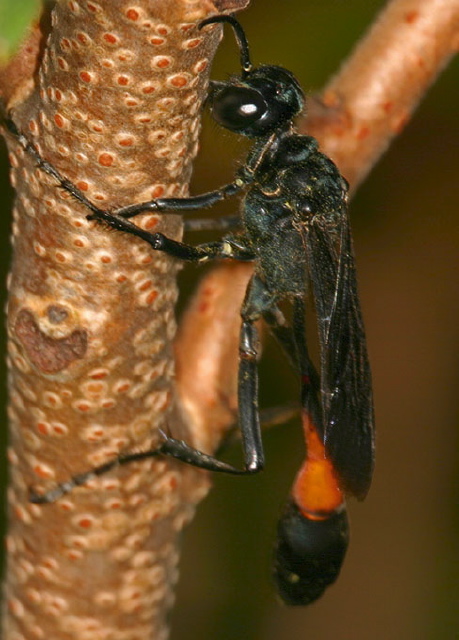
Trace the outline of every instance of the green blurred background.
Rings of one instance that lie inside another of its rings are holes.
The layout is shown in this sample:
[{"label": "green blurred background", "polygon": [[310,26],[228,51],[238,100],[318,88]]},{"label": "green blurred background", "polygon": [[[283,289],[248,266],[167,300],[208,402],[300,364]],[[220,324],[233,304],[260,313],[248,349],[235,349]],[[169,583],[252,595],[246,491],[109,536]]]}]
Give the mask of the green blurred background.
[{"label": "green blurred background", "polygon": [[[302,436],[298,421],[268,431],[265,437],[267,465],[261,477],[245,478],[217,477],[211,494],[184,535],[181,574],[171,640],[388,640],[450,640],[459,637],[459,461],[457,428],[459,413],[459,303],[458,299],[459,233],[459,174],[458,63],[456,59],[435,84],[410,123],[355,196],[351,208],[361,295],[373,371],[378,437],[376,474],[366,502],[349,504],[352,529],[350,549],[339,580],[318,603],[308,608],[287,608],[277,601],[270,577],[270,564],[277,517],[302,457]],[[252,7],[239,15],[251,43],[253,61],[280,64],[294,71],[307,93],[318,90],[335,71],[384,3],[376,0],[284,0],[280,4],[253,0]],[[247,146],[234,136],[224,133],[207,119],[192,187],[195,194],[229,181]],[[296,397],[296,382],[274,344],[267,342],[261,367],[261,405],[272,406]],[[1,280],[5,281],[8,265],[8,208],[11,195],[4,166],[1,176],[4,214],[1,218]],[[233,37],[228,32],[216,62],[212,76],[221,79],[239,68]],[[182,274],[183,303],[201,272],[189,266]],[[227,455],[240,459],[237,447]],[[209,236],[189,238],[196,242]]]}]

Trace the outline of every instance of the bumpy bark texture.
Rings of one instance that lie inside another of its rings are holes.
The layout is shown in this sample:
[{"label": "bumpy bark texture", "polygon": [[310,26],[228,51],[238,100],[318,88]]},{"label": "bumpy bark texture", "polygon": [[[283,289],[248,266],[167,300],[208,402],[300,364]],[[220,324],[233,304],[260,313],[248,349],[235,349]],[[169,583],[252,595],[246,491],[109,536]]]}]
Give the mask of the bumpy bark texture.
[{"label": "bumpy bark texture", "polygon": [[[87,212],[45,174],[9,135],[12,179],[17,191],[13,228],[14,249],[8,313],[11,419],[8,558],[3,639],[141,640],[167,637],[166,614],[172,602],[177,573],[179,533],[208,487],[207,475],[195,469],[161,458],[124,467],[48,506],[33,505],[28,501],[29,487],[44,489],[131,448],[153,447],[160,427],[193,442],[193,437],[176,407],[171,340],[174,336],[177,263],[136,240],[86,220]],[[222,30],[216,26],[200,32],[195,25],[209,15],[240,6],[241,2],[89,0],[60,0],[54,8],[48,37],[32,35],[24,64],[6,70],[2,80],[11,77],[11,85],[2,90],[16,124],[49,162],[103,209],[158,197],[186,195],[199,133],[199,116],[206,90],[211,61]],[[174,238],[182,236],[179,217],[146,215],[136,220],[143,228],[159,230]],[[23,77],[12,79],[13,68],[20,69]]]}]

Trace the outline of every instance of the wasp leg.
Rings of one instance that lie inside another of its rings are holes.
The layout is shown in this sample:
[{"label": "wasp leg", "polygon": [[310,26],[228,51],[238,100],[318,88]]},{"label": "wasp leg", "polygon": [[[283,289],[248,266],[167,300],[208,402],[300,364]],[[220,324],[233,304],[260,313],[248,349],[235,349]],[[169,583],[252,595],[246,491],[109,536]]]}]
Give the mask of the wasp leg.
[{"label": "wasp leg", "polygon": [[[129,453],[124,453],[106,463],[76,475],[52,488],[44,493],[37,493],[31,489],[29,496],[29,501],[36,504],[49,504],[55,502],[78,487],[83,486],[93,479],[102,476],[119,466],[133,462],[160,456],[172,457],[180,461],[193,466],[216,472],[229,473],[235,475],[247,475],[247,471],[233,466],[194,448],[183,441],[175,439],[160,431],[163,442],[160,446],[154,449]],[[289,420],[298,414],[299,406],[293,404],[280,407],[265,409],[261,412],[263,427],[272,427]]]},{"label": "wasp leg", "polygon": [[148,211],[152,212],[163,213],[191,212],[205,208],[211,207],[227,198],[237,194],[247,185],[240,179],[213,191],[198,195],[182,198],[161,198],[137,204],[130,205],[117,209],[113,213],[118,216],[127,219]]},{"label": "wasp leg", "polygon": [[161,432],[162,442],[160,446],[151,450],[122,454],[113,460],[75,476],[43,494],[32,492],[30,496],[31,502],[42,504],[54,502],[77,487],[83,485],[93,478],[101,476],[114,468],[128,463],[162,455],[172,457],[188,464],[211,471],[242,475],[250,474],[259,471],[263,468],[264,459],[258,408],[257,341],[257,333],[254,323],[264,311],[275,309],[271,295],[259,278],[254,276],[249,285],[242,311],[243,321],[241,331],[239,380],[239,419],[244,455],[244,468],[238,468],[194,448],[182,441]]},{"label": "wasp leg", "polygon": [[257,346],[258,338],[255,323],[261,316],[269,326],[270,330],[278,341],[293,369],[301,375],[302,407],[320,420],[320,410],[316,395],[320,387],[317,373],[309,357],[306,341],[304,301],[300,298],[294,300],[294,327],[288,324],[276,303],[276,296],[272,294],[261,279],[256,274],[249,283],[241,314],[242,318],[238,388],[239,420],[246,467],[256,472],[263,467],[263,450],[260,431],[258,401]]},{"label": "wasp leg", "polygon": [[[146,241],[153,249],[161,251],[181,260],[199,262],[219,258],[231,258],[243,261],[250,261],[254,259],[253,255],[246,250],[242,250],[234,243],[224,241],[204,244],[195,247],[172,240],[160,233],[150,233],[138,227],[127,219],[144,211],[153,211],[163,213],[170,213],[192,211],[205,207],[209,207],[226,198],[238,193],[246,185],[241,178],[217,190],[188,198],[168,198],[155,200],[118,209],[113,213],[99,208],[93,203],[70,181],[64,177],[49,163],[43,159],[33,144],[18,129],[13,120],[6,118],[4,123],[9,132],[16,138],[21,146],[34,158],[38,167],[56,180],[60,187],[66,191],[92,213],[86,217],[105,223],[113,229],[129,233]],[[235,218],[229,217],[218,224],[207,227],[229,228],[234,225]],[[202,221],[196,223],[195,229],[203,225]]]},{"label": "wasp leg", "polygon": [[225,216],[217,218],[203,218],[195,219],[193,218],[184,220],[184,228],[185,232],[190,231],[215,230],[224,230],[235,229],[241,225],[241,221],[240,216]]},{"label": "wasp leg", "polygon": [[107,462],[82,473],[74,475],[68,480],[55,486],[55,487],[44,493],[40,494],[31,491],[29,497],[30,502],[37,504],[45,504],[55,502],[65,495],[71,492],[74,488],[85,485],[89,481],[110,471],[114,468],[129,462],[157,456],[162,453],[160,446],[158,448],[144,452],[137,452],[130,454],[123,454]]},{"label": "wasp leg", "polygon": [[[192,212],[203,208],[207,208],[227,198],[237,194],[249,183],[240,176],[237,180],[211,192],[185,198],[162,198],[120,208],[114,211],[112,215],[124,218],[130,218],[147,211],[162,213]],[[100,218],[102,212],[112,216],[95,205],[69,180],[60,174],[54,166],[43,159],[36,148],[18,128],[11,118],[5,118],[3,122],[6,128],[17,140],[24,150],[34,158],[38,167],[56,180],[60,187],[66,191],[79,202],[92,211],[95,218]]]},{"label": "wasp leg", "polygon": [[258,405],[258,377],[257,366],[258,344],[258,334],[255,323],[261,316],[265,319],[286,353],[290,361],[295,365],[298,359],[294,335],[276,304],[276,296],[272,294],[261,279],[255,274],[249,284],[241,312],[242,322],[239,352],[240,356],[238,379],[238,392],[239,420],[243,446],[245,463],[248,470],[255,472],[263,468],[264,460]]},{"label": "wasp leg", "polygon": [[38,151],[35,147],[17,127],[12,118],[4,118],[3,123],[10,134],[12,134],[23,148],[35,161],[38,167],[47,174],[54,178],[60,187],[69,193],[72,197],[94,213],[97,213],[99,210],[72,182],[64,177],[49,163],[41,157]]},{"label": "wasp leg", "polygon": [[[116,458],[82,473],[76,475],[42,494],[32,491],[29,498],[32,503],[43,504],[53,503],[76,488],[84,485],[94,478],[101,476],[119,466],[133,462],[159,456],[168,456],[190,465],[216,472],[229,473],[235,475],[244,475],[253,473],[255,469],[239,468],[233,466],[194,448],[182,441],[175,439],[161,431],[162,442],[160,446],[150,450],[121,454]],[[270,302],[269,310],[264,311],[263,315],[291,361],[298,368],[298,355],[292,328],[287,325],[280,310]],[[244,448],[248,453],[245,458],[250,462],[256,461],[256,471],[261,469],[260,464],[263,460],[263,455],[261,439],[253,429],[254,413],[244,410],[244,417],[241,421],[241,438],[245,440]],[[239,401],[243,406],[247,407],[247,400],[256,400],[256,395],[250,397],[257,389],[257,377],[251,366],[256,366],[256,355],[248,368],[243,365],[240,372],[240,377],[245,376],[248,372],[253,382],[249,385],[242,383],[244,391]],[[290,418],[298,412],[298,407],[284,407],[280,409],[263,411],[263,423],[276,424]],[[258,426],[258,410],[255,414],[255,430]],[[249,343],[254,341],[255,337],[252,333]],[[243,333],[247,339],[247,332]],[[257,405],[255,401],[255,410]]]},{"label": "wasp leg", "polygon": [[239,246],[230,240],[226,240],[201,244],[202,245],[193,246],[173,240],[160,233],[151,233],[140,228],[135,225],[128,220],[121,218],[103,210],[100,210],[87,217],[90,219],[96,219],[105,223],[114,229],[128,233],[145,241],[155,250],[163,252],[173,257],[184,261],[197,262],[206,262],[210,260],[217,259],[231,258],[240,261],[252,261],[256,258],[253,253],[245,247]]},{"label": "wasp leg", "polygon": [[31,491],[29,497],[30,502],[37,504],[46,504],[55,502],[78,487],[85,485],[94,478],[101,476],[119,466],[146,459],[159,456],[169,456],[196,467],[213,471],[229,473],[238,475],[247,474],[246,470],[236,468],[190,446],[183,441],[175,439],[160,430],[162,441],[161,445],[150,450],[121,454],[116,458],[82,473],[74,475],[68,480],[57,485],[43,494]]}]

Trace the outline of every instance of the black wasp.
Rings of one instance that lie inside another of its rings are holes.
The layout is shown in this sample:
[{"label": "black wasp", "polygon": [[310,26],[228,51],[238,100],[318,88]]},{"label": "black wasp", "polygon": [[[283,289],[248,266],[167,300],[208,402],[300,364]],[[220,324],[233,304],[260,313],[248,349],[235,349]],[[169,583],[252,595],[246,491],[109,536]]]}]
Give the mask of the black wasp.
[{"label": "black wasp", "polygon": [[[253,262],[256,270],[248,286],[241,312],[240,354],[238,400],[245,468],[239,469],[200,452],[164,434],[161,446],[153,451],[130,454],[78,476],[43,495],[31,497],[36,502],[49,502],[118,464],[155,455],[170,455],[183,461],[207,469],[246,475],[262,470],[264,459],[258,409],[257,340],[256,320],[265,319],[301,378],[301,399],[307,454],[279,523],[274,573],[282,597],[288,604],[307,604],[318,598],[339,573],[348,543],[348,525],[343,493],[364,499],[371,482],[374,452],[374,435],[371,378],[357,289],[354,260],[347,208],[347,184],[332,161],[319,151],[316,139],[295,133],[292,122],[304,107],[304,95],[292,72],[277,66],[252,67],[246,35],[237,20],[231,16],[219,15],[203,21],[198,27],[225,22],[233,28],[240,51],[242,73],[226,82],[211,81],[209,101],[214,119],[223,127],[253,140],[253,148],[231,184],[195,197],[159,199],[109,212],[98,208],[42,158],[10,120],[9,127],[42,168],[91,211],[90,217],[147,241],[151,247],[184,261],[199,262],[224,258]],[[141,229],[127,219],[143,212],[193,212],[244,191],[239,221],[239,232],[226,235],[221,241],[192,246]],[[305,336],[305,299],[310,287],[315,303],[320,345],[320,376],[309,359]],[[277,304],[284,299],[292,301],[292,326],[287,322]]]}]

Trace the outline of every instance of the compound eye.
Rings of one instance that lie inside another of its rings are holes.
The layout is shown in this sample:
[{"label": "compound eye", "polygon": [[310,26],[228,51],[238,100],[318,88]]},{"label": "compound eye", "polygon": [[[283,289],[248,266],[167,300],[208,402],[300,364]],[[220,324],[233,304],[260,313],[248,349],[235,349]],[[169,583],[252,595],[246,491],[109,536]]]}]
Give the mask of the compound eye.
[{"label": "compound eye", "polygon": [[226,128],[233,131],[240,131],[262,119],[268,111],[268,105],[262,96],[258,91],[248,88],[232,86],[219,90],[213,98],[213,102],[212,106],[213,116],[217,122]]}]

